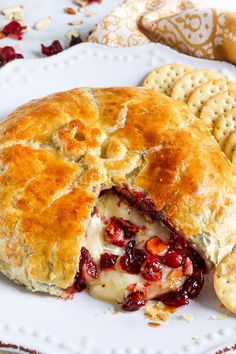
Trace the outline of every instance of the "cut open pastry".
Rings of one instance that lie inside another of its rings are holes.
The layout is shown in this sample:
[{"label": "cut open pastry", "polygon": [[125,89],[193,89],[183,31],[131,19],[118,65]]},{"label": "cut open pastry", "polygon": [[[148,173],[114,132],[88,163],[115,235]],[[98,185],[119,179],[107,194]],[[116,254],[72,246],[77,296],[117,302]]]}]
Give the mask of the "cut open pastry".
[{"label": "cut open pastry", "polygon": [[98,199],[83,242],[79,271],[71,291],[80,291],[86,288],[96,297],[121,304],[123,310],[131,311],[136,310],[151,299],[158,299],[169,305],[177,307],[188,303],[188,298],[197,298],[202,288],[204,279],[203,275],[206,269],[204,262],[194,249],[177,233],[170,229],[156,216],[152,215],[154,206],[149,210],[142,209],[142,203],[149,202],[143,193],[139,192],[134,193],[131,200],[126,194],[127,190],[119,188],[105,191]]},{"label": "cut open pastry", "polygon": [[235,168],[225,157],[203,122],[191,114],[185,105],[152,90],[141,88],[122,88],[90,89],[84,88],[56,94],[42,99],[33,101],[19,108],[0,124],[0,161],[1,167],[0,202],[0,270],[12,280],[24,285],[31,291],[41,291],[60,296],[67,297],[86,288],[94,296],[119,304],[123,310],[131,311],[140,308],[148,299],[157,299],[173,306],[179,306],[198,296],[203,284],[203,274],[221,261],[233,248],[236,242],[236,185]]}]

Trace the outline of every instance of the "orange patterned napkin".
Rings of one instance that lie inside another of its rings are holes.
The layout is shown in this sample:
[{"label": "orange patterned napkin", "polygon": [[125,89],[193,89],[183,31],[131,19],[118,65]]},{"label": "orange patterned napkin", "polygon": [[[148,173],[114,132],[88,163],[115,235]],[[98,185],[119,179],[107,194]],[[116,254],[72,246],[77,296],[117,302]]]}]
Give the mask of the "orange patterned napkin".
[{"label": "orange patterned napkin", "polygon": [[[198,0],[129,0],[126,1],[103,19],[92,32],[88,39],[88,41],[116,47],[121,46],[130,46],[144,44],[151,42],[151,41],[163,43],[181,52],[194,56],[212,59],[225,60],[236,64],[236,12],[223,11],[218,9],[210,8],[201,8],[202,3]],[[212,4],[212,0],[207,3]]]}]

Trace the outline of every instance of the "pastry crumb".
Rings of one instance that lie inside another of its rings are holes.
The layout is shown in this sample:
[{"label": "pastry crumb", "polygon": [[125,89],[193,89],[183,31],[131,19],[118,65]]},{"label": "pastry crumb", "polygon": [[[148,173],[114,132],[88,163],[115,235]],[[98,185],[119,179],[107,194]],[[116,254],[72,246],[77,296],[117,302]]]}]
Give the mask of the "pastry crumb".
[{"label": "pastry crumb", "polygon": [[182,313],[181,319],[184,319],[186,322],[191,323],[192,323],[194,318],[192,314],[193,313],[184,313],[183,315]]},{"label": "pastry crumb", "polygon": [[148,325],[152,327],[160,327],[160,323],[152,322],[148,322]]},{"label": "pastry crumb", "polygon": [[145,317],[152,320],[153,321],[165,321],[169,320],[170,315],[176,312],[176,309],[173,307],[168,306],[160,302],[153,305],[153,303],[148,303],[146,306],[145,313]]},{"label": "pastry crumb", "polygon": [[79,19],[75,19],[77,20],[70,21],[68,24],[72,26],[80,25],[83,24],[83,21]]}]

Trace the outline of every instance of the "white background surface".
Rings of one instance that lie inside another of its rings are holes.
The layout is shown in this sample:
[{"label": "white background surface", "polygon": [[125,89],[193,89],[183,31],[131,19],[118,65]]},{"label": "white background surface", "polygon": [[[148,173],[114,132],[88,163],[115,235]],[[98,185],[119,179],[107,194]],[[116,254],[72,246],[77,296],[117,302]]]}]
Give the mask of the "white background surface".
[{"label": "white background surface", "polygon": [[[80,13],[76,15],[69,15],[64,13],[63,9],[66,7],[79,8],[73,2],[72,0],[0,0],[0,11],[5,8],[13,5],[20,4],[24,5],[26,23],[29,25],[29,30],[24,33],[22,40],[18,41],[13,39],[7,38],[0,40],[0,46],[11,45],[11,46],[20,45],[23,47],[16,52],[22,53],[26,59],[27,58],[42,57],[41,50],[41,43],[48,45],[55,39],[59,40],[64,48],[68,47],[68,42],[65,38],[65,33],[74,27],[79,28],[82,37],[86,37],[91,29],[108,13],[118,5],[124,1],[122,0],[103,0],[102,4],[92,4],[86,7],[87,11],[95,13],[95,15],[91,17],[87,17]],[[38,31],[33,28],[36,22],[47,16],[52,16],[52,22],[49,28],[42,31]],[[80,19],[84,21],[83,24],[76,26],[71,26],[67,23],[76,19]],[[3,15],[0,15],[0,28],[9,22]]]},{"label": "white background surface", "polygon": [[[211,284],[207,282],[198,302],[191,302],[190,306],[178,310],[169,322],[162,324],[160,328],[152,328],[148,326],[142,312],[111,314],[110,305],[91,297],[86,293],[77,294],[73,301],[63,301],[51,296],[30,293],[0,276],[0,339],[7,342],[16,343],[33,348],[48,354],[183,354],[214,354],[217,348],[221,349],[236,342],[236,324],[235,317],[230,316],[225,320],[215,320],[211,317],[225,312],[220,308]],[[53,92],[79,86],[130,86],[138,85],[149,71],[156,66],[176,62],[182,62],[197,68],[208,68],[215,69],[236,82],[236,72],[235,67],[229,64],[191,58],[177,53],[163,46],[155,44],[139,47],[117,49],[89,44],[83,44],[72,48],[55,56],[45,59],[14,61],[3,67],[0,71],[0,114],[1,118],[21,104],[33,98],[40,97]],[[193,323],[189,324],[181,318],[181,313],[190,312],[194,315]]]}]

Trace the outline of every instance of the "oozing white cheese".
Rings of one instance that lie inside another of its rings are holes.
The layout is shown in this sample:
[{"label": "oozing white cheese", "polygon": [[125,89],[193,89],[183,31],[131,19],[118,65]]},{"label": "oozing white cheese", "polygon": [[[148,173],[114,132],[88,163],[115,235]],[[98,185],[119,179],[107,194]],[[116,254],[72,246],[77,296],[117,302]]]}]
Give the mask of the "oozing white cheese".
[{"label": "oozing white cheese", "polygon": [[[106,241],[105,236],[105,221],[113,217],[122,218],[129,221],[142,228],[135,237],[136,247],[143,248],[147,240],[151,237],[157,235],[164,241],[167,241],[169,237],[169,230],[157,221],[151,223],[138,213],[136,209],[131,207],[126,203],[120,200],[114,192],[109,191],[98,199],[96,206],[96,211],[91,220],[84,243],[84,245],[89,251],[95,262],[99,265],[101,254],[106,253],[110,253],[120,255],[124,254],[124,248],[116,246]],[[115,301],[120,303],[124,298],[127,287],[132,284],[143,284],[147,283],[141,275],[131,274],[117,270],[110,269],[99,272],[98,279],[91,281],[88,285],[90,293],[96,297],[113,302]],[[175,280],[171,279],[170,273],[174,270],[168,267],[164,267],[162,279],[156,282],[152,282],[147,292],[147,298],[151,299],[167,291],[178,289],[183,284],[185,277],[183,276]]]},{"label": "oozing white cheese", "polygon": [[125,290],[129,285],[142,282],[141,275],[130,274],[113,270],[109,270],[100,272],[98,279],[90,284],[89,289],[90,293],[94,296],[98,298],[113,302],[115,301],[119,303],[122,303],[125,294]]}]

